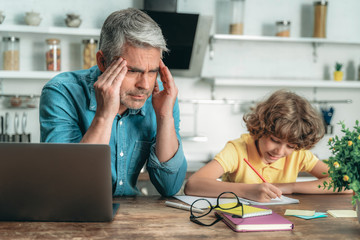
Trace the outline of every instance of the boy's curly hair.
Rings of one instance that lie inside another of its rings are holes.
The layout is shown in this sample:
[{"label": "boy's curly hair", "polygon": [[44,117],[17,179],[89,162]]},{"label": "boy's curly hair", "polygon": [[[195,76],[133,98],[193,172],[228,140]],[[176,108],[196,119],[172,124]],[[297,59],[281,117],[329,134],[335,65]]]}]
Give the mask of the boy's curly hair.
[{"label": "boy's curly hair", "polygon": [[245,121],[247,128],[251,135],[257,140],[264,136],[267,137],[272,135],[282,140],[295,145],[295,150],[304,149],[311,149],[324,135],[324,127],[322,119],[319,114],[306,99],[303,98],[294,93],[283,90],[278,90],[271,95],[268,99],[262,102],[258,103],[253,111],[244,115],[243,120]]}]

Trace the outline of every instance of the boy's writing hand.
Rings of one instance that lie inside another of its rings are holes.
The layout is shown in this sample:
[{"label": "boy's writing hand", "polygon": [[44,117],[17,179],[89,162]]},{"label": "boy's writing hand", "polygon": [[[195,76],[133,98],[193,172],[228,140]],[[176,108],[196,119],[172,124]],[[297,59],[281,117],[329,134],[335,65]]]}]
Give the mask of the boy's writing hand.
[{"label": "boy's writing hand", "polygon": [[96,115],[101,118],[108,119],[112,122],[119,110],[120,104],[120,88],[123,81],[127,72],[127,62],[123,58],[119,58],[111,63],[111,64],[98,78],[94,85],[95,92],[97,104],[97,108]]},{"label": "boy's writing hand", "polygon": [[282,193],[282,192],[280,189],[273,185],[269,183],[263,183],[259,184],[255,184],[251,186],[252,191],[248,193],[249,195],[249,199],[254,200],[260,202],[268,202],[272,199],[279,197],[281,197]]}]

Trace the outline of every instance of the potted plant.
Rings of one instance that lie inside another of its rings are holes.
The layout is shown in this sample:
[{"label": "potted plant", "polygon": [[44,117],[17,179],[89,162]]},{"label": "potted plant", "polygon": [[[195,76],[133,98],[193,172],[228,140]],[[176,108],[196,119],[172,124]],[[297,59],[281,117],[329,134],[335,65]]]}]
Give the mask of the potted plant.
[{"label": "potted plant", "polygon": [[331,178],[330,182],[324,182],[324,187],[329,189],[333,188],[334,191],[340,192],[344,190],[353,190],[354,194],[352,198],[352,204],[357,206],[357,210],[359,222],[360,222],[359,204],[360,198],[360,129],[359,122],[360,121],[356,120],[355,125],[351,130],[345,126],[344,122],[339,123],[343,129],[341,131],[345,134],[341,138],[337,136],[329,139],[328,144],[332,153],[332,155],[329,159],[324,161],[329,167],[328,173]]},{"label": "potted plant", "polygon": [[334,80],[337,81],[342,81],[343,77],[343,72],[341,71],[343,64],[342,64],[338,62],[337,61],[335,65]]}]

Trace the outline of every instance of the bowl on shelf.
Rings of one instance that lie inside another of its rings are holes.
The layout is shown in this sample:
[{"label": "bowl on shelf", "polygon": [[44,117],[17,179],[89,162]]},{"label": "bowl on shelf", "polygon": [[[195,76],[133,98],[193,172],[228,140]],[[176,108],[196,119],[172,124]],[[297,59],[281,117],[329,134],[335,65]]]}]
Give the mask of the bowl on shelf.
[{"label": "bowl on shelf", "polygon": [[82,21],[80,18],[80,16],[75,14],[67,14],[67,19],[66,17],[65,22],[68,27],[72,27],[76,28],[79,27]]},{"label": "bowl on shelf", "polygon": [[42,19],[40,16],[40,14],[36,12],[30,11],[32,12],[26,12],[25,17],[25,22],[27,25],[34,26],[38,26],[40,23]]},{"label": "bowl on shelf", "polygon": [[22,108],[20,109],[29,108],[36,108],[38,104],[37,105],[37,100],[35,96],[17,95],[6,95],[1,97],[3,97],[3,104],[5,108]]}]

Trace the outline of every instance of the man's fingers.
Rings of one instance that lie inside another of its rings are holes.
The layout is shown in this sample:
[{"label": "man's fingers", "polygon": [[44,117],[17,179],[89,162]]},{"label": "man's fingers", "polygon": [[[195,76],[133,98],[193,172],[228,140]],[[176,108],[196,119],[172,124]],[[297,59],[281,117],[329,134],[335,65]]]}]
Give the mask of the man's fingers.
[{"label": "man's fingers", "polygon": [[157,79],[155,79],[155,84],[152,94],[160,92],[159,91],[159,85]]},{"label": "man's fingers", "polygon": [[167,91],[171,90],[176,88],[175,83],[170,71],[165,65],[161,59],[159,64],[160,68],[160,78],[163,83],[164,89]]},{"label": "man's fingers", "polygon": [[99,82],[98,85],[101,86],[110,86],[114,80],[118,75],[124,66],[126,66],[126,62],[123,58],[119,58],[111,63],[110,65],[99,78],[98,81]]}]

